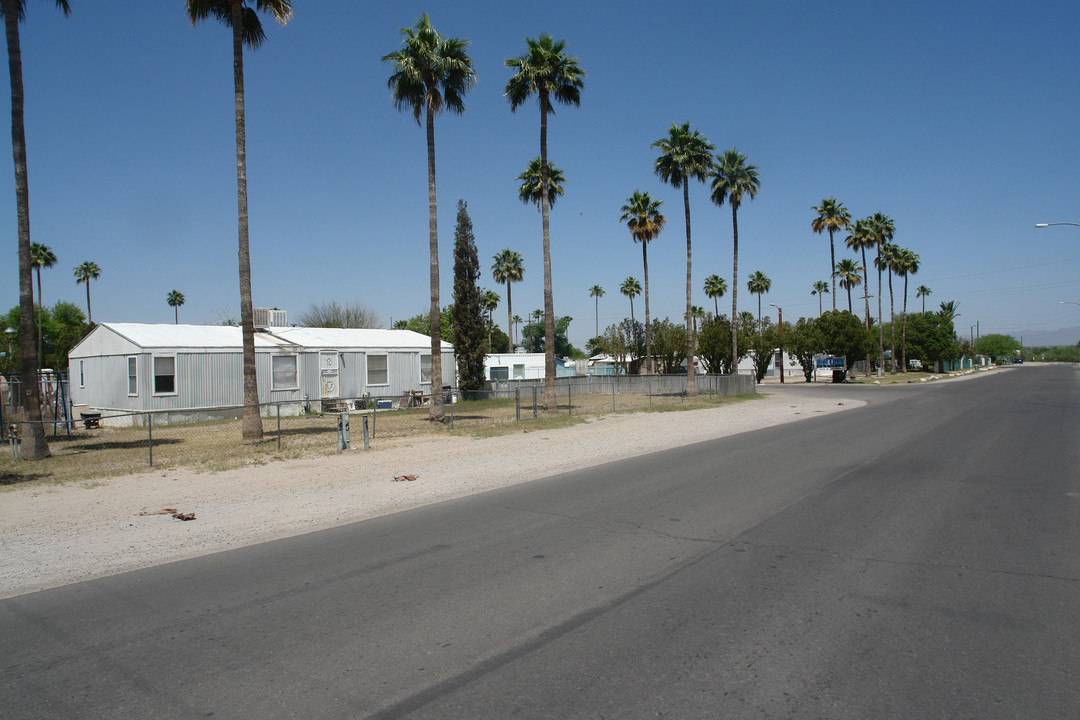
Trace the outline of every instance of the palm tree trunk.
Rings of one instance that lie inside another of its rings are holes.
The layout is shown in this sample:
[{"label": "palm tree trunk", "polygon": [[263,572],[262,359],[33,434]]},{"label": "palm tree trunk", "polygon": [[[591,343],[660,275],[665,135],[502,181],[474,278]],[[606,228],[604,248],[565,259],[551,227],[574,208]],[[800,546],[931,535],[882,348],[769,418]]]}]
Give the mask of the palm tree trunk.
[{"label": "palm tree trunk", "polygon": [[89,285],[90,281],[90,277],[87,277],[85,282],[86,286],[87,303],[88,311],[88,323],[92,325],[92,316]]},{"label": "palm tree trunk", "polygon": [[595,324],[594,337],[597,337],[599,335],[598,328],[598,304],[599,294],[595,298]]},{"label": "palm tree trunk", "polygon": [[633,306],[633,294],[628,295],[630,304],[632,327],[635,321]]},{"label": "palm tree trunk", "polygon": [[888,282],[890,293],[890,321],[891,343],[891,374],[896,374],[897,370],[896,355],[895,332],[895,323],[894,300],[892,281],[892,271],[890,270],[888,276]]},{"label": "palm tree trunk", "polygon": [[758,317],[759,333],[762,329],[761,309],[761,304],[762,294],[757,292],[758,296]]},{"label": "palm tree trunk", "polygon": [[649,283],[647,253],[647,241],[642,241],[643,259],[644,285],[645,334],[646,348],[646,361],[645,363],[646,373],[650,374],[654,373],[651,348],[650,321],[649,294]]},{"label": "palm tree trunk", "polygon": [[[870,313],[869,298],[868,266],[866,262],[865,247],[861,247],[863,265],[864,281],[864,298],[866,323],[868,334],[872,329]],[[871,358],[868,350],[866,358],[865,376],[869,377],[871,373]]]},{"label": "palm tree trunk", "polygon": [[43,315],[42,293],[41,282],[41,266],[36,267],[36,274],[38,298],[37,329],[37,340],[38,352],[37,359],[39,369],[43,364],[43,333],[42,329]]},{"label": "palm tree trunk", "polygon": [[684,208],[687,256],[686,283],[686,310],[687,346],[687,367],[686,396],[696,396],[696,380],[694,372],[694,360],[695,340],[692,321],[692,279],[691,275],[692,267],[690,208],[688,190],[689,178],[683,177]]},{"label": "palm tree trunk", "polygon": [[240,300],[243,354],[243,400],[244,404],[241,425],[243,443],[253,443],[261,441],[263,437],[257,382],[252,303],[246,174],[246,152],[242,36],[242,4],[236,0],[230,0],[232,15],[234,69],[236,146],[238,198],[238,245]]},{"label": "palm tree trunk", "polygon": [[737,217],[737,208],[732,205],[733,241],[733,267],[732,290],[732,313],[731,320],[732,342],[732,353],[731,366],[733,374],[738,374],[738,325],[737,305],[738,283],[738,240]]},{"label": "palm tree trunk", "polygon": [[174,324],[178,324],[178,306],[174,306]]},{"label": "palm tree trunk", "polygon": [[878,259],[876,263],[877,267],[878,281],[878,291],[877,295],[878,307],[879,349],[879,370],[883,370],[884,365],[883,348],[882,302],[882,272],[880,263],[881,248],[879,244],[877,253]]},{"label": "palm tree trunk", "polygon": [[435,163],[434,117],[430,105],[426,110],[427,161],[428,170],[429,212],[430,305],[431,364],[432,373],[431,382],[431,397],[429,420],[441,423],[445,421],[443,397],[442,392],[441,322],[439,276]]},{"label": "palm tree trunk", "polygon": [[904,284],[904,294],[903,299],[902,322],[902,372],[907,373],[906,339],[906,305],[908,284],[907,275],[905,273]]},{"label": "palm tree trunk", "polygon": [[50,455],[41,419],[40,387],[37,369],[38,362],[34,340],[33,298],[27,167],[24,124],[24,104],[17,3],[13,0],[2,0],[7,39],[11,93],[12,139],[17,207],[19,282],[19,340],[22,404],[31,424],[24,427],[18,455],[24,460],[45,458]]},{"label": "palm tree trunk", "polygon": [[507,294],[508,329],[509,347],[510,354],[514,352],[512,313],[511,286],[511,282],[508,277],[506,284]]},{"label": "palm tree trunk", "polygon": [[[819,319],[822,313],[822,302],[821,293],[818,293],[819,297]],[[835,300],[833,297],[834,311],[835,309]],[[835,280],[834,278],[834,282],[835,284]]]},{"label": "palm tree trunk", "polygon": [[555,335],[550,246],[547,144],[547,93],[543,92],[540,97],[541,123],[541,131],[540,135],[542,184],[541,188],[544,278],[545,386],[544,393],[545,409],[549,412],[557,412],[557,403],[555,391]]},{"label": "palm tree trunk", "polygon": [[714,301],[714,317],[719,317],[718,310],[718,298],[719,297],[715,296],[713,297]]},{"label": "palm tree trunk", "polygon": [[[831,261],[830,274],[832,281],[832,308],[835,313],[836,307],[836,303],[835,299],[836,295],[836,282],[835,267],[836,269],[835,258],[834,242],[833,238],[834,234],[834,230],[831,226],[829,229],[830,245],[830,257]],[[819,296],[819,318],[821,314],[821,300]]]}]

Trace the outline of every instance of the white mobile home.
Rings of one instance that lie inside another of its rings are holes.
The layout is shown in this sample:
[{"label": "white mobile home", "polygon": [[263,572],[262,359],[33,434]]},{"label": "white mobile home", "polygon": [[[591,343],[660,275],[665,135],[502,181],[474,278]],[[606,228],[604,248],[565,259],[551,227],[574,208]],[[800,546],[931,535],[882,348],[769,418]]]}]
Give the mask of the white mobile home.
[{"label": "white mobile home", "polygon": [[[240,327],[125,323],[101,323],[69,353],[69,373],[72,402],[94,412],[184,410],[235,406],[243,404],[242,336]],[[256,363],[260,403],[285,403],[293,413],[307,405],[319,408],[323,400],[338,405],[341,399],[365,397],[397,397],[410,390],[431,394],[431,339],[427,336],[407,330],[365,329],[273,328],[255,333]],[[443,385],[456,384],[456,362],[452,345],[442,342]]]},{"label": "white mobile home", "polygon": [[[516,353],[498,353],[485,355],[484,361],[485,373],[485,379],[491,381],[533,379],[543,379],[545,375],[545,353],[528,353],[518,352]],[[556,375],[561,376],[560,368],[564,367],[564,361],[556,356]]]}]

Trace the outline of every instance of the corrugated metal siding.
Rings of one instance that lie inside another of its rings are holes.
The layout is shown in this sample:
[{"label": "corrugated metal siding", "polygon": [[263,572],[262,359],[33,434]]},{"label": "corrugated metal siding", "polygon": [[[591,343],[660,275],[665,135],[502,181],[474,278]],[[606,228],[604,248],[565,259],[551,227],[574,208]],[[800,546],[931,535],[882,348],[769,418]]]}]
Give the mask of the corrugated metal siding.
[{"label": "corrugated metal siding", "polygon": [[446,386],[452,386],[456,387],[457,383],[456,369],[456,357],[454,353],[450,352],[442,352],[442,364],[443,384]]},{"label": "corrugated metal siding", "polygon": [[362,352],[344,352],[339,354],[339,383],[341,398],[353,398],[362,396],[365,388],[366,354]]}]

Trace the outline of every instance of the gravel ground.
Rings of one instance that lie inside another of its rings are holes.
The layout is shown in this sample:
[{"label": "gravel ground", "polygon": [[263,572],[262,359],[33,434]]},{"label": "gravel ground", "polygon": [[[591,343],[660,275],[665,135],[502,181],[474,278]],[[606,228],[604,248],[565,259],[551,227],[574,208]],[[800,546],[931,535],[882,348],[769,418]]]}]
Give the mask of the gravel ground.
[{"label": "gravel ground", "polygon": [[[607,462],[861,406],[843,387],[808,387],[790,384],[763,389],[767,397],[711,409],[653,414],[612,415],[571,427],[486,438],[438,437],[379,442],[371,451],[353,450],[337,456],[276,463],[211,474],[178,469],[56,486],[15,486],[0,491],[0,597],[6,597],[340,525]],[[185,522],[163,514],[148,514],[165,508],[195,514],[195,520]],[[409,474],[416,480],[395,482],[395,477]]]}]

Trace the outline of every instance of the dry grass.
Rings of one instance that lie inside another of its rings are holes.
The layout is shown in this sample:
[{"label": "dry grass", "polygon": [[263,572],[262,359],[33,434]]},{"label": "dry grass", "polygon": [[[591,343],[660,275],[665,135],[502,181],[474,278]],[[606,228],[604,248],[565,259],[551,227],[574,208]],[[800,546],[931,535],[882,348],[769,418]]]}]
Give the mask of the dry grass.
[{"label": "dry grass", "polygon": [[[181,466],[211,473],[237,467],[264,464],[272,461],[333,454],[337,452],[337,415],[281,417],[279,431],[277,418],[264,418],[264,441],[253,444],[243,444],[238,419],[153,426],[152,443],[146,427],[105,427],[87,430],[80,425],[73,428],[70,439],[62,431],[53,437],[51,425],[46,429],[52,457],[37,461],[13,460],[9,446],[0,450],[0,486],[29,483],[54,484],[91,481],[98,478],[145,472],[151,467],[158,469]],[[661,412],[715,407],[757,397],[753,394],[723,398],[704,394],[697,397],[622,394],[610,395],[573,395],[572,408],[566,396],[560,397],[558,412],[548,413],[539,407],[534,420],[531,404],[520,408],[520,423],[513,399],[491,399],[463,402],[446,407],[446,424],[431,423],[428,408],[358,413],[350,415],[351,446],[363,448],[363,422],[366,417],[370,443],[376,448],[380,438],[414,437],[446,434],[483,437],[564,427],[606,414],[630,412]]]}]

